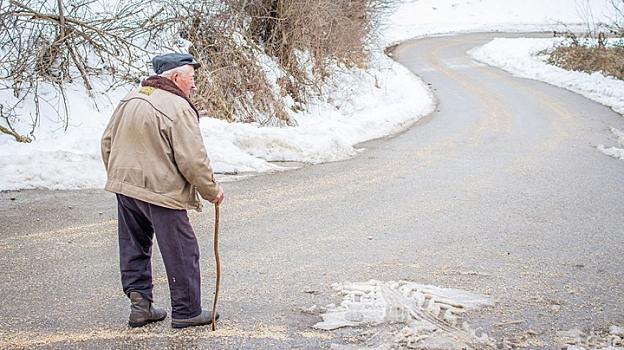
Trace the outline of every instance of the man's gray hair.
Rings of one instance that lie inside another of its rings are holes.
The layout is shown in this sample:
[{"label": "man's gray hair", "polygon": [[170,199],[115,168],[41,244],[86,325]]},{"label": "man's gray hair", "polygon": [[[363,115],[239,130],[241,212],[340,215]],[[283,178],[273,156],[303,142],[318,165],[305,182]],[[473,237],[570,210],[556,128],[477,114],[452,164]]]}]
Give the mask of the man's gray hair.
[{"label": "man's gray hair", "polygon": [[178,67],[165,71],[160,74],[160,76],[167,78],[171,78],[175,73],[177,73],[183,77],[185,77],[189,75],[194,69],[191,65],[183,65]]}]

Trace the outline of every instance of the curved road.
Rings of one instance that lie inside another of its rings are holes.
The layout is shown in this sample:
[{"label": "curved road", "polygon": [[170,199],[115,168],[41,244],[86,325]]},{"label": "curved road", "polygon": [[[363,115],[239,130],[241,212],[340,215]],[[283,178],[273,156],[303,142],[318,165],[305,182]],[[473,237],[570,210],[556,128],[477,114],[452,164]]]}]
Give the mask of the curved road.
[{"label": "curved road", "polygon": [[[216,333],[207,328],[172,331],[169,320],[133,331],[126,326],[129,305],[121,291],[117,266],[116,216],[114,195],[100,191],[28,191],[0,193],[0,301],[0,348],[28,347],[61,348],[214,348],[291,349],[330,348],[332,344],[361,345],[360,330],[347,328],[329,332],[315,331],[310,327],[321,319],[318,315],[302,312],[298,308],[340,302],[330,284],[348,281],[405,280],[488,294],[498,301],[497,305],[465,316],[472,328],[484,331],[499,344],[505,341],[530,349],[549,349],[557,347],[557,332],[578,328],[601,328],[624,323],[624,228],[624,163],[601,153],[595,146],[615,144],[608,127],[624,128],[624,118],[607,108],[568,91],[539,82],[516,78],[498,69],[474,63],[464,53],[500,34],[472,34],[463,36],[427,38],[403,44],[394,51],[395,57],[431,85],[440,101],[437,110],[400,135],[362,145],[367,150],[353,159],[226,183],[226,201],[221,209],[220,251],[223,273],[219,307],[222,318]],[[212,258],[212,213],[190,213],[201,244],[205,307],[211,307],[214,273]],[[168,308],[169,299],[163,265],[157,252],[154,261],[156,303]]]}]

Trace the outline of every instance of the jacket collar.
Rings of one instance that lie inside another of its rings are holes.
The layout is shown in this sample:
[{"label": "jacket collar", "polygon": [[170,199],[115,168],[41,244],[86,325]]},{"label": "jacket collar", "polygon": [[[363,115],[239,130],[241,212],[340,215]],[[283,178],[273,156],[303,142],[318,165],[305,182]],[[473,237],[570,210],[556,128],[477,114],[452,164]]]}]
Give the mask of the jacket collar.
[{"label": "jacket collar", "polygon": [[152,76],[145,80],[141,82],[141,85],[145,87],[146,86],[157,88],[168,92],[176,95],[186,100],[197,115],[198,121],[200,116],[198,111],[191,101],[177,85],[169,79],[155,75],[157,76]]}]

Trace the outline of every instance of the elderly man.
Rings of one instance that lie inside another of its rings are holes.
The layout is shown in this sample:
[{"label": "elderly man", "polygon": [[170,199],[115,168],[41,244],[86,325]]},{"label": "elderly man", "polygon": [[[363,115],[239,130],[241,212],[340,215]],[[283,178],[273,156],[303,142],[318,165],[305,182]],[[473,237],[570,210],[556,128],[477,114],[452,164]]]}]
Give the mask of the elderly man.
[{"label": "elderly man", "polygon": [[200,67],[191,55],[172,53],[154,57],[153,66],[156,75],[142,82],[142,87],[131,92],[121,100],[104,133],[102,140],[102,155],[108,176],[105,190],[116,193],[118,205],[118,226],[121,278],[124,292],[131,300],[130,326],[137,327],[164,319],[168,313],[153,304],[151,260],[153,237],[157,239],[166,270],[170,291],[172,310],[172,326],[178,328],[211,324],[213,312],[202,310],[198,242],[187,215],[187,209],[201,210],[199,195],[212,203],[220,204],[224,197],[222,188],[215,181],[199,128],[199,113],[189,99],[190,90],[194,88],[194,71]]}]

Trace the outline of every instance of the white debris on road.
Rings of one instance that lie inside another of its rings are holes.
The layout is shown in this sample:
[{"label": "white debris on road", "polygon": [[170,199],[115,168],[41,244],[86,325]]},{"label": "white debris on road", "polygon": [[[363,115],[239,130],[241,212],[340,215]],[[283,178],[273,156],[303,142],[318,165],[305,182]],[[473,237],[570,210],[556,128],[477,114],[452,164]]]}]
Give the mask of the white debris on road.
[{"label": "white debris on road", "polygon": [[[376,327],[375,331],[367,330],[369,341],[364,347],[360,344],[355,348],[368,348],[383,349],[401,346],[413,349],[427,349],[434,348],[455,349],[488,348],[493,346],[486,334],[478,334],[461,320],[468,311],[487,306],[494,306],[494,301],[487,296],[457,289],[442,288],[405,281],[384,282],[372,280],[368,282],[336,284],[334,288],[344,297],[339,306],[328,305],[326,313],[322,314],[323,321],[316,324],[312,328],[323,330],[333,330],[343,327]],[[384,327],[384,325],[405,325],[402,329]],[[334,349],[352,349],[350,346],[336,345]]]},{"label": "white debris on road", "polygon": [[598,149],[604,153],[612,157],[624,160],[624,132],[612,127],[610,129],[613,134],[617,137],[617,142],[619,145],[619,147],[607,147],[603,144],[598,145]]}]

